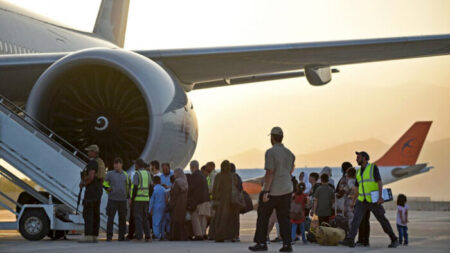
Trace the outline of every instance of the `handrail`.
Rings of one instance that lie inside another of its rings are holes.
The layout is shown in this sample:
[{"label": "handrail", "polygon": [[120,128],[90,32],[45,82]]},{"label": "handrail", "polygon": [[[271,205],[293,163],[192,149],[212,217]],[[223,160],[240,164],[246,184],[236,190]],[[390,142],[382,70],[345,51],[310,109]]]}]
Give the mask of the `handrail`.
[{"label": "handrail", "polygon": [[[9,111],[19,117],[23,119],[29,125],[38,131],[45,135],[50,139],[54,139],[60,147],[73,155],[78,157],[85,161],[89,160],[88,156],[63,138],[50,129],[42,123],[29,115],[24,110],[8,99],[0,94],[0,105],[2,105]],[[6,104],[13,107],[14,109],[23,114],[22,116],[10,109]],[[50,133],[47,134],[42,130],[45,130]],[[30,119],[33,123],[29,122]],[[71,150],[67,149],[68,146]]]}]

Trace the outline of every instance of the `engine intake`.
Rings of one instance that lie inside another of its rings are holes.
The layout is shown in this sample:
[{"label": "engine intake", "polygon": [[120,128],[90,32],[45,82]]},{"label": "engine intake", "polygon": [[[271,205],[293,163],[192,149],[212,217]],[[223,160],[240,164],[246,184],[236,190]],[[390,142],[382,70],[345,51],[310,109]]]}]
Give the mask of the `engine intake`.
[{"label": "engine intake", "polygon": [[[138,54],[120,49],[109,49],[98,48],[79,51],[68,55],[57,61],[42,74],[34,86],[28,99],[27,106],[28,113],[46,125],[78,148],[82,149],[91,144],[97,144],[100,148],[100,155],[111,169],[114,157],[119,156],[124,160],[124,167],[128,168],[134,159],[139,157],[156,159],[164,151],[156,150],[161,136],[164,130],[164,115],[170,107],[174,107],[174,101],[175,93],[181,89],[166,72],[156,63]],[[181,161],[174,161],[178,167]],[[182,108],[186,105],[181,105],[175,108]]]}]

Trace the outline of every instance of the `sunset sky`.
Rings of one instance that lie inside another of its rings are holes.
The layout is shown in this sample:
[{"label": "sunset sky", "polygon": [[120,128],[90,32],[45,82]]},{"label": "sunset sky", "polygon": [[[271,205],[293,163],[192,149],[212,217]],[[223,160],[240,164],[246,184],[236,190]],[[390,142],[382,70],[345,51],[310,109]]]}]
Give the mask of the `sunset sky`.
[{"label": "sunset sky", "polygon": [[[270,146],[267,134],[274,125],[284,128],[286,138],[285,143],[297,154],[313,152],[351,141],[372,138],[391,144],[414,122],[420,120],[434,120],[428,140],[437,140],[450,137],[450,56],[351,65],[338,67],[342,73],[334,75],[331,83],[323,87],[312,87],[302,78],[190,92],[196,110],[199,123],[199,143],[194,157],[202,163],[211,160],[215,161],[251,149],[264,149]],[[450,1],[294,1],[233,0],[225,1],[169,1],[131,0],[125,49],[138,49],[185,48],[323,41],[438,34],[450,34]],[[100,0],[9,0],[78,29],[92,31]]]}]

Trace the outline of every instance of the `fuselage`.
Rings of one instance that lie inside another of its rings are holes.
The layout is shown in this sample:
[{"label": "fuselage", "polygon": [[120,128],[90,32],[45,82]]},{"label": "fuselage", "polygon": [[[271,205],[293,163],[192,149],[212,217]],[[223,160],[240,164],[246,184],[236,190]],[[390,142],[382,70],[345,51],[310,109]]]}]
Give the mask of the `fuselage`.
[{"label": "fuselage", "polygon": [[0,54],[18,54],[41,53],[64,52],[70,52],[93,47],[99,47],[116,48],[117,46],[90,33],[86,33],[67,28],[54,21],[50,20],[43,16],[38,15],[5,2],[0,2]]},{"label": "fuselage", "polygon": [[[0,1],[0,55],[12,55],[19,58],[21,54],[35,54],[38,58],[40,53],[50,53],[73,52],[90,48],[118,48],[118,46],[91,33],[81,32],[66,27],[44,17],[8,3]],[[185,92],[180,86],[175,89],[173,96],[163,103],[170,105],[164,113],[156,116],[162,127],[157,130],[160,141],[153,153],[152,157],[141,157],[147,161],[157,159],[163,162],[168,162],[175,167],[184,167],[192,157],[196,147],[198,133],[197,120],[191,103]],[[30,94],[39,76],[26,76],[16,77],[20,75],[13,70],[8,73],[2,73],[2,79],[0,83],[0,93],[17,104],[26,106]],[[30,64],[19,68],[34,68]]]}]

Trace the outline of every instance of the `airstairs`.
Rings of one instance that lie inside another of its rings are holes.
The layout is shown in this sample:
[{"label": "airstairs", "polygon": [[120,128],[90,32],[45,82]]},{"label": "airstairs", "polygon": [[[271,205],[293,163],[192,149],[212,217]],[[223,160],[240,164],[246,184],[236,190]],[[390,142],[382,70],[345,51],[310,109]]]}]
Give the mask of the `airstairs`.
[{"label": "airstairs", "polygon": [[[51,130],[30,116],[22,109],[4,97],[0,96],[0,159],[4,159],[0,165],[0,175],[21,188],[35,200],[34,204],[20,203],[4,192],[0,192],[0,205],[15,214],[17,218],[17,222],[6,222],[0,223],[0,229],[18,229],[27,240],[39,240],[46,236],[55,236],[55,232],[62,231],[83,230],[82,208],[81,203],[77,215],[75,213],[79,191],[80,173],[85,167],[89,158],[82,152],[59,136]],[[102,197],[101,208],[100,227],[106,231],[107,218],[106,213],[107,195],[104,191]],[[44,189],[46,194],[39,192],[25,182],[23,177],[13,170],[15,169]],[[16,209],[11,208],[11,203]]]}]

